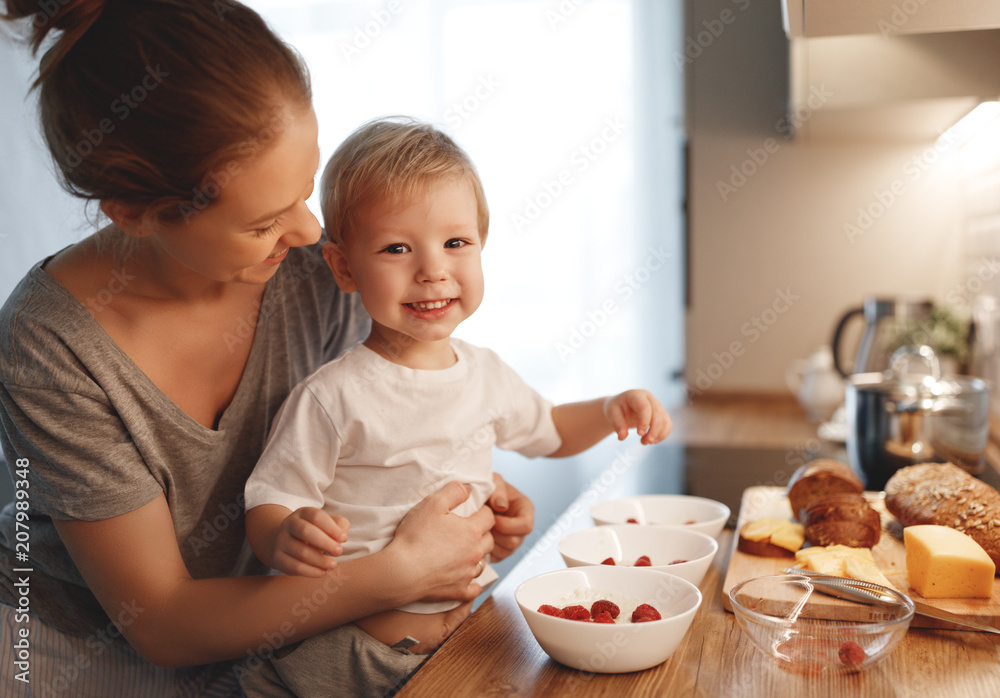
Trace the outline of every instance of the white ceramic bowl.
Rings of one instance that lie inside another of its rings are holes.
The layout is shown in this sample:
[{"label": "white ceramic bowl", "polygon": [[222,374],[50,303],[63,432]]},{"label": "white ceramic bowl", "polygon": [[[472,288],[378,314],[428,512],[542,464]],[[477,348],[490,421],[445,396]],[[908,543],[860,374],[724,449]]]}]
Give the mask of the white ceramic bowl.
[{"label": "white ceramic bowl", "polygon": [[697,586],[701,583],[719,548],[717,541],[707,534],[675,526],[619,524],[600,526],[572,533],[560,540],[558,549],[568,567],[575,567],[602,564],[605,559],[612,558],[617,566],[634,566],[637,559],[644,554],[650,558],[651,566],[638,569],[653,569],[675,575]]},{"label": "white ceramic bowl", "polygon": [[[515,598],[533,635],[543,650],[554,660],[569,667],[590,673],[618,673],[644,670],[668,660],[684,638],[702,601],[702,596],[696,586],[676,576],[642,568],[601,566],[588,566],[548,572],[526,580],[515,590]],[[618,604],[621,610],[618,623],[608,624],[564,619],[537,612],[539,607],[546,604],[562,607],[578,603],[587,607],[598,598],[607,598]],[[628,622],[637,603],[649,603],[661,613],[661,620],[638,623]]]},{"label": "white ceramic bowl", "polygon": [[684,495],[644,495],[594,503],[589,511],[596,525],[618,524],[630,523],[629,519],[634,519],[637,524],[657,524],[681,526],[716,537],[720,534],[731,514],[729,507],[720,502],[706,498]]}]

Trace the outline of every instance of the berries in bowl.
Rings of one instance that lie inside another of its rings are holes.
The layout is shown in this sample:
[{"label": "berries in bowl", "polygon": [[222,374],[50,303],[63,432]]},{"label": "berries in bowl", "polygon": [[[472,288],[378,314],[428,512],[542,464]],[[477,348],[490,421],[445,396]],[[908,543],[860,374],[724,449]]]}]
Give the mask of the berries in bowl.
[{"label": "berries in bowl", "polygon": [[598,565],[651,569],[675,575],[697,586],[701,583],[719,548],[717,541],[708,534],[684,528],[662,525],[639,526],[628,524],[598,526],[569,534],[560,541],[558,548],[567,567]]},{"label": "berries in bowl", "polygon": [[683,640],[702,601],[702,596],[696,586],[678,577],[654,570],[630,567],[590,566],[548,572],[526,580],[515,590],[515,599],[533,635],[540,646],[552,659],[570,668],[597,673],[618,673],[644,670],[668,660]]},{"label": "berries in bowl", "polygon": [[720,502],[705,498],[686,495],[643,495],[594,503],[591,507],[590,513],[595,525],[622,524],[645,525],[649,524],[679,526],[718,537],[731,515],[729,507]]}]

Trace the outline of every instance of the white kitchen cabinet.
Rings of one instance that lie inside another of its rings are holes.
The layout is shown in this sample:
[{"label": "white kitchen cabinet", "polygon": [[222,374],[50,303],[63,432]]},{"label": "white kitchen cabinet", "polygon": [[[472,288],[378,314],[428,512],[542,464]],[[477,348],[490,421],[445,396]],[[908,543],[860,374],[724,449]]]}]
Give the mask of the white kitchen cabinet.
[{"label": "white kitchen cabinet", "polygon": [[997,99],[1000,90],[1000,30],[986,30],[892,36],[862,35],[791,39],[789,50],[789,124],[797,136],[923,140],[935,138],[981,101]]},{"label": "white kitchen cabinet", "polygon": [[915,34],[1000,28],[1000,2],[996,0],[781,0],[786,33],[792,38],[861,35],[875,34],[884,37],[896,34]]}]

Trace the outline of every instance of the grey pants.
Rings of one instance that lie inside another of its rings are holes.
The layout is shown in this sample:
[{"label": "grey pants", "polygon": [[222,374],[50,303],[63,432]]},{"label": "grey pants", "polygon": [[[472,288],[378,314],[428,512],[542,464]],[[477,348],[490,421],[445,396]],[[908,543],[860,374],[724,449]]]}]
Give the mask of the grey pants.
[{"label": "grey pants", "polygon": [[247,698],[286,698],[290,696],[301,698],[345,698],[393,695],[430,655],[414,655],[407,649],[390,647],[373,638],[353,624],[347,624],[278,650],[269,658],[251,658],[238,672],[241,687]]}]

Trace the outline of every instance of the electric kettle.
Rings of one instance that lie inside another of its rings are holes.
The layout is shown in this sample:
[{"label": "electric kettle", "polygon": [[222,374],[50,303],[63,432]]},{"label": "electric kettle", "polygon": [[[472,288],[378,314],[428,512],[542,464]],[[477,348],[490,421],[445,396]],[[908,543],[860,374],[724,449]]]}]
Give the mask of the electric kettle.
[{"label": "electric kettle", "polygon": [[[902,323],[928,321],[933,305],[928,299],[898,299],[869,296],[864,299],[863,306],[851,309],[841,317],[836,326],[832,341],[834,367],[844,377],[859,373],[881,372],[889,368],[889,359],[895,347],[887,346],[892,329]],[[848,368],[844,359],[842,343],[845,329],[855,317],[864,317],[864,326],[861,338],[854,354],[853,366]]]}]

